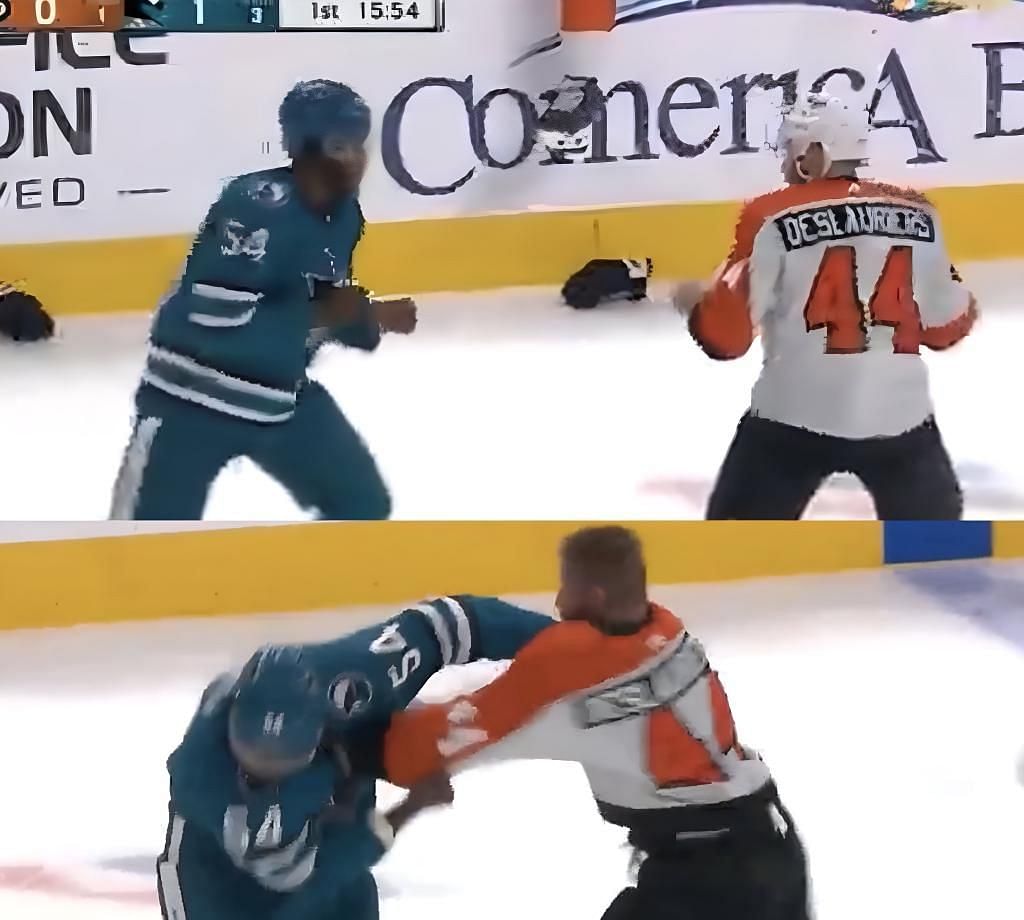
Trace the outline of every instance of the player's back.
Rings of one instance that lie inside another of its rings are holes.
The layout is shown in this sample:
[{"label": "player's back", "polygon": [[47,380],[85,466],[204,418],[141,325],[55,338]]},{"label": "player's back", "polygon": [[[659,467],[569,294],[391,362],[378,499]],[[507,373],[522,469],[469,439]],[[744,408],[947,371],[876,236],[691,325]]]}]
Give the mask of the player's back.
[{"label": "player's back", "polygon": [[395,716],[385,743],[384,765],[389,779],[408,785],[453,762],[476,766],[485,762],[524,759],[572,760],[583,765],[604,818],[632,828],[666,820],[702,829],[714,826],[726,805],[772,793],[770,772],[757,755],[739,744],[728,699],[701,646],[672,612],[652,604],[650,622],[632,633],[612,635],[582,621],[562,622],[539,634],[515,657],[509,670],[483,689],[448,704],[410,709]]},{"label": "player's back", "polygon": [[866,180],[826,179],[782,189],[750,202],[744,214],[752,241],[748,266],[751,321],[761,329],[765,362],[751,400],[753,414],[838,437],[861,438],[899,434],[919,425],[933,413],[926,367],[920,355],[922,346],[945,347],[959,339],[958,324],[972,305],[970,294],[953,279],[936,211],[917,193]]}]

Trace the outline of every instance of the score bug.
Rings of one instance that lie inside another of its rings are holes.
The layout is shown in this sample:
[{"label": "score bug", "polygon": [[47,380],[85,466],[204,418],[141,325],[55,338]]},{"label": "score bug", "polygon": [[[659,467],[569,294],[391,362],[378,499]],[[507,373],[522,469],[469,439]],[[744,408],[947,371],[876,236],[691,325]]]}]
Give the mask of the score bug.
[{"label": "score bug", "polygon": [[27,32],[41,30],[59,30],[66,29],[115,31],[122,26],[124,15],[123,0],[20,0],[15,7],[14,0],[0,0],[0,21],[4,28]]}]

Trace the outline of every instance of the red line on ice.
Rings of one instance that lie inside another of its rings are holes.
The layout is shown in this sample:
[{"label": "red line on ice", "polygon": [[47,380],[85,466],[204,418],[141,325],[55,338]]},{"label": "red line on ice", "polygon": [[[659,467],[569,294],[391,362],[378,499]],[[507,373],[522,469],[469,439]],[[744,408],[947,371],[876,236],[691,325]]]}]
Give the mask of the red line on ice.
[{"label": "red line on ice", "polygon": [[59,869],[42,866],[0,866],[0,889],[28,892],[36,892],[48,895],[89,900],[104,900],[127,904],[152,905],[156,900],[155,891],[91,887],[78,880],[74,876]]}]

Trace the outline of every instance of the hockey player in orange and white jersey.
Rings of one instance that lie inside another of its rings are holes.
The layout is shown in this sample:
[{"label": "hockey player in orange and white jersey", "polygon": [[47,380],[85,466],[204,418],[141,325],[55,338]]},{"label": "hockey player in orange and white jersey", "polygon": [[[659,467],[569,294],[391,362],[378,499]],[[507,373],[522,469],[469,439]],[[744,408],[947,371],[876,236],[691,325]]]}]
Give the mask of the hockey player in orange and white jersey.
[{"label": "hockey player in orange and white jersey", "polygon": [[755,752],[739,744],[728,699],[702,647],[672,612],[648,600],[643,550],[636,535],[623,527],[586,528],[568,537],[561,549],[562,584],[556,602],[562,621],[543,631],[518,652],[507,671],[479,691],[443,704],[422,706],[395,715],[383,743],[383,776],[406,787],[428,778],[498,760],[533,759],[576,761],[583,765],[603,819],[629,829],[629,841],[643,857],[635,885],[622,891],[605,913],[604,920],[803,920],[808,917],[808,881],[801,840],[780,799],[768,768]]},{"label": "hockey player in orange and white jersey", "polygon": [[748,202],[740,214],[731,253],[709,283],[686,282],[676,290],[675,301],[697,343],[712,359],[729,360],[746,354],[759,330],[765,358],[748,413],[742,417],[708,503],[708,519],[797,519],[828,476],[843,470],[855,474],[870,493],[879,519],[953,519],[962,516],[962,492],[935,421],[922,347],[938,350],[951,347],[968,334],[976,317],[976,302],[951,266],[937,212],[921,193],[857,177],[868,156],[869,119],[866,110],[824,94],[809,94],[784,114],[777,142],[787,186]]}]

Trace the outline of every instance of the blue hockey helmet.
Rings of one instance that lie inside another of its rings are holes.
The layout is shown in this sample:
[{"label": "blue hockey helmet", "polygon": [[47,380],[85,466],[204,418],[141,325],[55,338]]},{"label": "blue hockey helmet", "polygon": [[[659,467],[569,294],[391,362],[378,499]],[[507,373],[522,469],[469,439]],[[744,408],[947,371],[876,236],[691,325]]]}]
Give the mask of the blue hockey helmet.
[{"label": "blue hockey helmet", "polygon": [[263,763],[267,773],[288,772],[288,768],[299,768],[310,761],[320,743],[328,712],[327,696],[307,665],[300,648],[286,646],[271,646],[259,650],[245,666],[238,680],[229,718],[229,741],[237,756],[244,751],[246,763]]},{"label": "blue hockey helmet", "polygon": [[371,112],[365,100],[346,84],[325,79],[298,82],[287,94],[279,107],[279,121],[282,133],[282,144],[289,156],[293,157],[312,152],[329,152],[332,147],[364,143],[370,134]]}]

